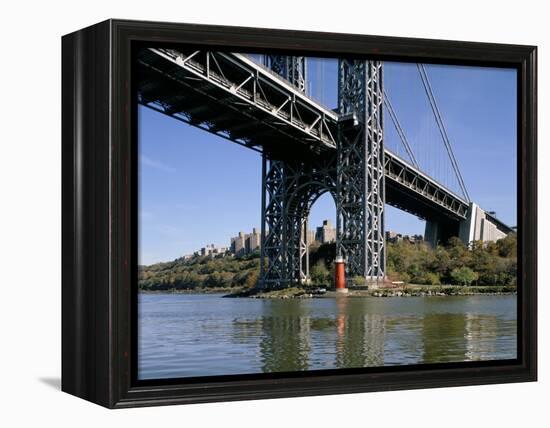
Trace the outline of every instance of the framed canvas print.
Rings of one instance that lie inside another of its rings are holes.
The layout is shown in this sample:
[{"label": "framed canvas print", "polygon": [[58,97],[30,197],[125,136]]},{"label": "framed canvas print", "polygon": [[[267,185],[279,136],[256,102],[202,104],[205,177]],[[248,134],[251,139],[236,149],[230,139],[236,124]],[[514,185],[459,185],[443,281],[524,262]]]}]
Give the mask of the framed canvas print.
[{"label": "framed canvas print", "polygon": [[62,390],[111,408],[525,381],[536,381],[536,47],[526,46],[197,25],[110,20],[62,37],[63,201],[63,307]]}]

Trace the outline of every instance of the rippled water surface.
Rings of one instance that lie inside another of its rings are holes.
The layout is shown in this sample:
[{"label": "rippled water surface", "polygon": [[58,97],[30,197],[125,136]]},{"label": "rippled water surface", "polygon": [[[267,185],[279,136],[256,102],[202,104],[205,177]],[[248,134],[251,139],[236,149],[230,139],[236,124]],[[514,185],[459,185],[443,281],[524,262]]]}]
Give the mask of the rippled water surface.
[{"label": "rippled water surface", "polygon": [[139,298],[138,313],[138,378],[146,379],[342,368],[516,358],[517,333],[516,320],[516,296],[482,296],[375,298],[355,298],[291,300],[231,299],[214,295],[165,294],[141,294]]}]

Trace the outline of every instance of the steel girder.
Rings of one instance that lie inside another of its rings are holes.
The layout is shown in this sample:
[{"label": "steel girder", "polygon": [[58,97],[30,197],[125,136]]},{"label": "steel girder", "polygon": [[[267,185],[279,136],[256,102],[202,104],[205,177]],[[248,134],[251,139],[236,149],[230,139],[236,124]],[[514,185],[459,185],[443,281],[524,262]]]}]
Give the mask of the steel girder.
[{"label": "steel girder", "polygon": [[[276,288],[307,283],[309,276],[309,261],[307,236],[309,212],[313,203],[322,194],[328,191],[335,196],[336,186],[335,178],[336,174],[334,155],[313,158],[306,162],[297,160],[268,160],[265,153],[263,158],[262,237],[262,252],[260,285],[264,288]],[[306,57],[293,57],[277,55],[267,55],[265,61],[270,69],[295,85],[301,92],[305,92],[306,84]]]},{"label": "steel girder", "polygon": [[[242,55],[231,53],[161,49],[145,49],[137,59],[141,69],[137,100],[144,105],[233,141],[262,151],[265,160],[263,218],[264,253],[271,262],[267,265],[262,261],[262,278],[273,285],[307,281],[307,244],[305,240],[307,216],[313,200],[324,191],[332,192],[337,203],[338,251],[348,259],[348,276],[363,275],[369,279],[383,279],[385,262],[383,205],[385,188],[407,195],[405,205],[394,197],[389,203],[424,218],[439,214],[456,219],[464,218],[468,205],[463,199],[383,147],[381,103],[383,99],[380,62],[339,61],[339,113],[330,111],[304,95],[306,70],[304,58],[273,57],[266,60],[286,81]],[[280,146],[291,152],[302,150],[300,159],[310,164],[276,161],[273,153]],[[336,184],[325,183],[307,168],[325,170],[324,176]],[[292,189],[289,183],[300,181],[300,192]]]},{"label": "steel girder", "polygon": [[262,201],[260,277],[260,287],[265,288],[272,288],[281,286],[287,282],[286,261],[285,253],[286,238],[285,234],[286,228],[284,211],[286,195],[285,186],[285,164],[281,161],[269,162],[264,154],[262,161]]},{"label": "steel girder", "polygon": [[265,60],[267,67],[287,80],[295,86],[302,92],[306,93],[306,87],[307,65],[306,57],[302,56],[269,55],[265,55]]},{"label": "steel girder", "polygon": [[[311,206],[320,194],[330,190],[335,197],[337,210],[337,252],[346,259],[347,277],[362,276],[371,281],[381,281],[385,278],[384,196],[384,160],[382,107],[383,103],[382,74],[382,63],[373,61],[339,60],[339,113],[344,119],[339,122],[336,155],[324,157],[323,162],[284,161],[263,159],[263,185],[262,228],[263,232],[261,286],[265,288],[283,287],[307,281],[309,274],[304,258],[307,253],[307,219]],[[293,63],[288,59],[271,60],[272,65]],[[277,68],[277,72],[284,73],[285,68]]]},{"label": "steel girder", "polygon": [[288,225],[287,236],[289,237],[287,249],[287,255],[289,262],[289,274],[292,282],[303,283],[309,281],[309,273],[307,233],[308,219],[312,205],[322,194],[329,192],[336,201],[336,163],[333,155],[323,159],[302,163],[296,166],[292,166],[294,181],[290,182],[287,188],[289,190],[287,206]]},{"label": "steel girder", "polygon": [[[449,190],[433,181],[434,180],[422,173],[416,168],[408,164],[400,158],[386,151],[384,159],[384,163],[385,177],[389,185],[391,184],[393,188],[402,188],[415,197],[425,205],[431,205],[437,207],[441,213],[445,216],[458,221],[467,219],[469,204]],[[434,215],[426,215],[421,209],[413,210],[401,205],[392,204],[398,208],[411,213],[426,220],[430,220]]]},{"label": "steel girder", "polygon": [[332,156],[312,162],[270,160],[263,156],[262,183],[263,188],[262,205],[262,233],[260,286],[264,288],[278,288],[307,283],[309,276],[307,225],[310,210],[314,202],[325,192],[329,192],[336,197],[336,171],[335,158]]},{"label": "steel girder", "polygon": [[[291,76],[296,85],[275,77],[271,71],[240,54],[208,51],[189,51],[151,48],[141,52],[138,61],[145,77],[141,83],[139,98],[140,103],[208,131],[250,147],[264,147],[276,140],[280,143],[292,141],[294,151],[301,147],[308,152],[318,153],[336,148],[335,133],[337,114],[319,105],[304,95],[305,83],[305,59],[292,61],[288,64],[294,68],[283,68],[281,77]],[[162,86],[158,85],[158,77],[163,77]],[[197,106],[197,95],[203,104]],[[177,91],[178,86],[186,90]]]},{"label": "steel girder", "polygon": [[[270,71],[239,54],[210,52],[190,53],[156,49],[146,49],[139,54],[138,62],[144,75],[139,77],[138,100],[141,104],[167,115],[251,148],[270,153],[267,143],[272,139],[277,147],[284,142],[286,147],[293,152],[301,146],[308,150],[307,158],[315,157],[315,152],[336,153],[337,124],[346,118],[324,108],[305,96],[292,85],[278,78]],[[390,151],[385,149],[386,188],[390,190],[395,188],[404,189],[424,205],[437,202],[442,215],[464,218],[468,205],[465,200]],[[404,206],[393,201],[386,202],[426,219],[426,213],[414,206]],[[285,100],[291,97],[293,105],[288,111],[289,102],[280,111],[276,101],[283,92]],[[293,118],[294,127],[279,119],[286,117],[284,111]],[[253,73],[256,84],[250,80],[240,87],[247,77],[245,71]],[[256,105],[246,90],[250,87],[256,94]],[[314,144],[320,129],[322,144]],[[265,110],[259,107],[268,101],[271,106]],[[310,110],[317,111],[315,115],[307,116]],[[221,78],[220,69],[225,76],[225,80]]]},{"label": "steel girder", "polygon": [[346,273],[347,277],[362,276],[372,283],[383,280],[385,275],[384,205],[385,199],[383,128],[383,113],[382,63],[378,61],[365,61],[350,59],[341,59],[339,63],[339,113],[343,119],[339,124],[337,152],[337,253],[346,260]]}]

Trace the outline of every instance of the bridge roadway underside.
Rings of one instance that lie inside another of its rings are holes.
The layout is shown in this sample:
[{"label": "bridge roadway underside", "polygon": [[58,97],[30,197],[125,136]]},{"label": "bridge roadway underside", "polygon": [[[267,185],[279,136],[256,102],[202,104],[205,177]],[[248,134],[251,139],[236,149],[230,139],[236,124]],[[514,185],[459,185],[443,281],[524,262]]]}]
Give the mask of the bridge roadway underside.
[{"label": "bridge roadway underside", "polygon": [[[275,91],[267,85],[263,88],[257,90],[257,103],[246,102],[246,95],[251,96],[246,84],[238,90],[244,97],[239,98],[238,93],[232,93],[230,89],[194,75],[150,51],[145,50],[139,54],[136,75],[138,82],[138,102],[180,120],[253,149],[265,152],[272,159],[282,159],[290,157],[294,159],[308,159],[312,153],[321,153],[325,148],[314,135],[304,134],[304,128],[315,121],[316,115],[304,108],[291,118],[284,114],[288,104],[279,110],[277,115],[272,114],[286,102],[286,94]],[[232,76],[233,69],[229,68],[224,71],[223,79],[239,82],[245,76]],[[211,71],[209,76],[215,76],[215,72]],[[277,76],[269,76],[275,80]],[[336,116],[334,112],[326,111]],[[189,63],[194,64],[191,59]]]},{"label": "bridge roadway underside", "polygon": [[[336,149],[329,139],[337,136],[338,114],[319,106],[325,126],[317,128],[318,133],[311,133],[305,123],[315,123],[315,114],[308,115],[308,108],[301,108],[300,113],[286,122],[273,115],[273,109],[259,107],[236,96],[234,91],[212,83],[209,79],[190,73],[177,64],[146,49],[138,53],[136,77],[139,103],[169,116],[245,146],[265,153],[271,159],[302,159],[310,163],[317,158],[335,156]],[[426,220],[439,224],[440,239],[444,241],[449,236],[458,235],[459,222],[466,219],[468,204],[463,200],[411,166],[396,155],[385,150],[385,175],[386,203]],[[277,91],[272,91],[268,96],[274,106],[284,104],[284,97],[277,99]],[[230,76],[230,70],[225,70],[224,79],[238,81],[244,77]],[[274,84],[286,89],[277,76],[268,76]],[[305,99],[315,108],[315,102]]]},{"label": "bridge roadway underside", "polygon": [[396,208],[416,216],[422,219],[438,225],[438,234],[435,238],[435,241],[446,242],[451,236],[459,236],[460,223],[465,220],[458,216],[452,215],[449,211],[443,210],[440,206],[426,198],[420,198],[413,192],[398,182],[390,178],[386,175],[385,179],[386,189],[386,203]]}]

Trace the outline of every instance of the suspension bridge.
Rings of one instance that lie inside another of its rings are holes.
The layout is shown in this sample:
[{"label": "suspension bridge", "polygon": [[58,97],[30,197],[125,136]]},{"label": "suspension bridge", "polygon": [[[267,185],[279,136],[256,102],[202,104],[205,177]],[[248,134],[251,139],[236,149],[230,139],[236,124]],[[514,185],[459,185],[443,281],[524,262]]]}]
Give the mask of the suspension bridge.
[{"label": "suspension bridge", "polygon": [[[491,241],[505,236],[512,229],[471,201],[425,66],[416,64],[420,83],[431,112],[444,151],[457,188],[452,190],[428,173],[419,161],[419,152],[413,149],[383,83],[383,64],[380,60],[338,59],[338,107],[332,110],[307,94],[307,58],[298,56],[265,55],[260,62],[244,54],[198,50],[148,48],[138,53],[138,103],[262,154],[262,214],[260,287],[274,288],[307,283],[309,275],[307,232],[309,212],[314,202],[328,191],[336,202],[337,224],[336,252],[346,260],[346,277],[362,276],[373,285],[385,279],[384,207],[386,203],[426,221],[425,240],[434,245],[456,235],[466,243],[476,240]],[[386,133],[396,135],[403,153],[385,146]],[[385,124],[386,116],[390,118],[390,128]]]}]

